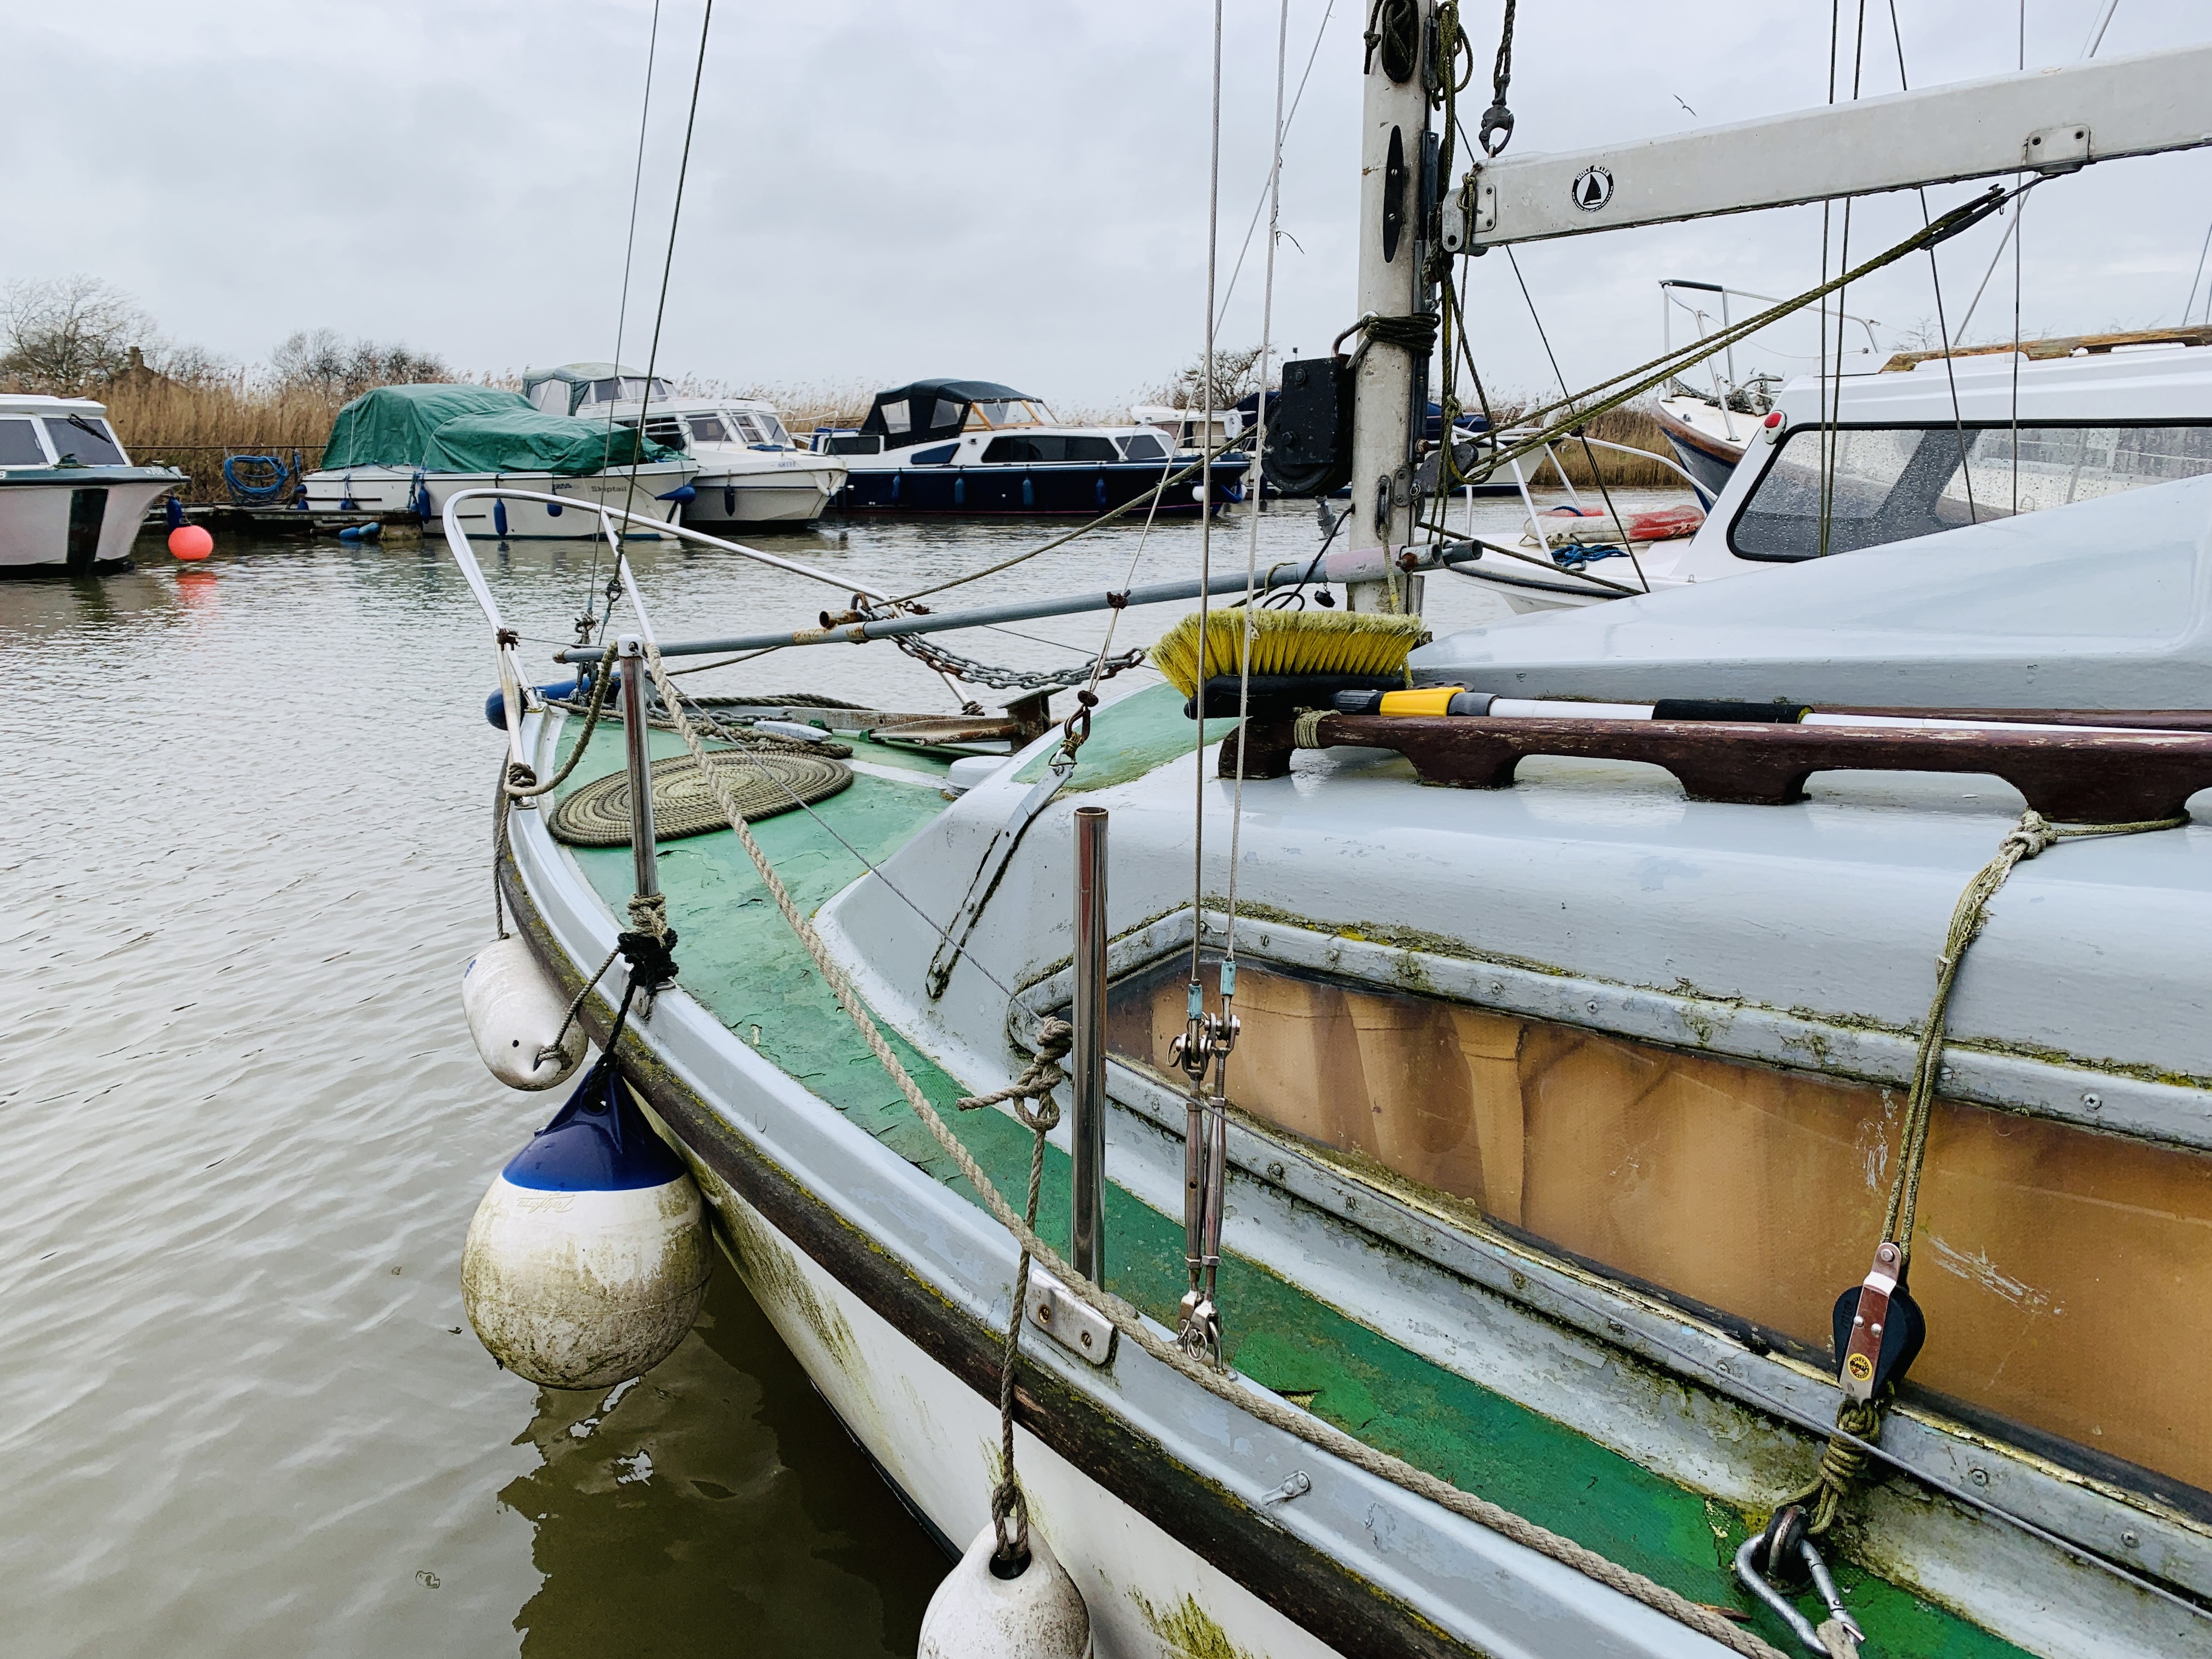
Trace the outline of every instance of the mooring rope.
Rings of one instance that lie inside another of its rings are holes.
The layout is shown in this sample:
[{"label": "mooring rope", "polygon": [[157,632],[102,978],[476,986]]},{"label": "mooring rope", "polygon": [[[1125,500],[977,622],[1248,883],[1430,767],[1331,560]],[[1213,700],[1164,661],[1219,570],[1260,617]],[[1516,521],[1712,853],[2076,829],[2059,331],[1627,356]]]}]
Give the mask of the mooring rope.
[{"label": "mooring rope", "polygon": [[[1030,1255],[1025,1245],[1019,1254],[1002,1364],[998,1406],[1001,1421],[1001,1464],[990,1505],[996,1541],[993,1564],[1010,1577],[1018,1576],[1030,1561],[1027,1500],[1017,1476],[1013,1398],[1020,1339],[1026,1311]],[[1033,1061],[1011,1086],[983,1096],[961,1097],[955,1104],[963,1112],[1010,1103],[1017,1120],[1031,1131],[1033,1139],[1024,1218],[1027,1229],[1034,1230],[1039,1202],[1047,1136],[1061,1119],[1050,1091],[1067,1079],[1059,1063],[1073,1048],[1073,1029],[1067,1022],[1048,1018],[1041,1026]]]},{"label": "mooring rope", "polygon": [[[731,827],[786,922],[806,951],[831,993],[925,1128],[992,1215],[1032,1259],[1146,1355],[1238,1410],[1325,1453],[1498,1534],[1680,1623],[1748,1659],[1784,1659],[1779,1650],[1711,1608],[1501,1506],[1463,1490],[1212,1367],[1154,1334],[1137,1309],[1076,1271],[1013,1210],[899,1059],[858,994],[755,840],[720,776],[708,768],[706,774],[730,820]],[[676,688],[664,670],[657,645],[647,641],[645,660],[686,746],[704,766],[704,744],[683,712]],[[1026,1294],[1024,1283],[1012,1288],[1018,1310]]]},{"label": "mooring rope", "polygon": [[[1947,1042],[1948,1008],[1966,955],[1986,924],[1989,905],[2016,866],[2065,840],[2146,833],[2182,827],[2190,821],[2186,813],[2167,818],[2106,824],[2058,824],[2028,809],[2002,840],[1996,854],[1970,880],[1955,904],[1938,962],[1937,982],[1920,1035],[1900,1142],[1898,1168],[1888,1195],[1881,1241],[1897,1247],[1896,1275],[1901,1285],[1908,1266],[1935,1098]],[[1869,1463],[1868,1446],[1879,1439],[1885,1397],[1869,1401],[1843,1400],[1836,1414],[1838,1434],[1828,1440],[1814,1479],[1784,1503],[1812,1505],[1808,1531],[1817,1535],[1830,1530],[1844,1503],[1863,1480]]]}]

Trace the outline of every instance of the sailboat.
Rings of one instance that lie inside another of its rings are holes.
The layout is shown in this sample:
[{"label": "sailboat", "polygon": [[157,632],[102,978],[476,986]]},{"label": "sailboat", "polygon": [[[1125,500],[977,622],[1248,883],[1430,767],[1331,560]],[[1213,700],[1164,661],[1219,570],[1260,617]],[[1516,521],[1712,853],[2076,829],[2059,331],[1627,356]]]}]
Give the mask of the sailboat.
[{"label": "sailboat", "polygon": [[[2212,843],[2186,804],[2212,782],[2212,481],[2191,477],[1564,617],[1415,641],[1422,584],[1466,562],[1466,547],[1421,538],[1402,479],[1424,377],[1414,350],[1377,346],[1356,365],[1350,546],[1327,556],[1359,635],[1401,653],[1390,674],[1213,674],[1202,620],[1192,681],[1090,706],[945,797],[927,763],[885,764],[864,710],[763,726],[689,702],[661,663],[758,643],[665,636],[626,562],[623,637],[562,653],[596,689],[534,693],[450,504],[449,542],[488,611],[507,732],[496,874],[547,1024],[522,1049],[565,1077],[569,1003],[702,1196],[718,1241],[826,1400],[961,1565],[941,1595],[1060,1573],[1087,1635],[1059,1615],[1026,1650],[1108,1655],[2173,1655],[2212,1641],[2212,1063],[2199,942],[2212,922]],[[1456,252],[1539,237],[2014,171],[2065,132],[2071,165],[2203,143],[2203,48],[1948,87],[1570,156],[1492,157],[1466,178]],[[1359,309],[1399,319],[1436,309],[1420,181],[1434,7],[1388,3],[1364,78]],[[854,614],[782,636],[793,649],[974,625],[1014,605],[922,613],[863,594]],[[1183,599],[1300,580],[1212,569],[1172,592]],[[1099,597],[1101,608],[1164,600],[1168,586]],[[580,838],[593,811],[629,843]]]}]

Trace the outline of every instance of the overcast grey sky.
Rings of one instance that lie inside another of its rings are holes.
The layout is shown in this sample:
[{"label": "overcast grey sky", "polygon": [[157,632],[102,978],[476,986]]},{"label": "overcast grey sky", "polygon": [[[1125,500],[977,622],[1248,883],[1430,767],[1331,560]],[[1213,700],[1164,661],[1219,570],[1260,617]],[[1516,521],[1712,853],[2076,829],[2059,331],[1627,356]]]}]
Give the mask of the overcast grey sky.
[{"label": "overcast grey sky", "polygon": [[[252,362],[291,330],[319,326],[405,343],[476,371],[606,356],[614,347],[651,0],[360,0],[360,3],[110,0],[94,9],[0,0],[8,202],[0,281],[87,271],[128,289],[173,337]],[[1203,338],[1209,6],[1199,3],[723,3],[715,11],[659,358],[665,368],[739,383],[889,384],[933,373],[1002,379],[1073,407],[1107,408],[1164,379]],[[1563,149],[1806,106],[1825,99],[1830,6],[1820,0],[1531,0],[1522,7],[1513,90],[1516,150]],[[2100,166],[2040,189],[2027,219],[2021,313],[2027,331],[2069,332],[2176,320],[2212,217],[2212,150]],[[1790,293],[1818,278],[1817,207],[1549,244],[1519,255],[1568,379],[1583,385],[1656,352],[1662,275]],[[1277,343],[1316,352],[1351,319],[1361,1],[1291,0],[1293,85],[1319,33],[1319,54],[1286,147]],[[700,21],[700,0],[664,0],[624,358],[646,357]],[[1230,0],[1220,228],[1224,284],[1264,182],[1276,4]],[[1915,86],[2011,69],[2018,12],[2004,0],[1895,0]],[[1479,354],[1495,387],[1537,391],[1552,379],[1505,259],[1479,261],[1471,295]],[[2121,0],[2101,57],[2212,38],[2204,0]],[[2031,68],[2076,57],[2099,0],[2027,0],[2026,56]],[[1935,313],[1923,259],[1870,281],[1850,306],[1900,331]],[[1954,322],[2001,234],[1993,222],[1946,247],[1945,291]],[[1866,91],[1897,85],[1887,0],[1867,0]],[[1853,246],[1870,252],[1918,221],[1906,196],[1861,205]],[[1261,287],[1256,240],[1228,311],[1224,341],[1256,342]],[[1481,64],[1468,118],[1485,105],[1497,0],[1468,0]],[[1973,322],[1976,337],[2010,332],[2010,259]],[[1778,368],[1811,346],[1810,328],[1750,356]]]}]

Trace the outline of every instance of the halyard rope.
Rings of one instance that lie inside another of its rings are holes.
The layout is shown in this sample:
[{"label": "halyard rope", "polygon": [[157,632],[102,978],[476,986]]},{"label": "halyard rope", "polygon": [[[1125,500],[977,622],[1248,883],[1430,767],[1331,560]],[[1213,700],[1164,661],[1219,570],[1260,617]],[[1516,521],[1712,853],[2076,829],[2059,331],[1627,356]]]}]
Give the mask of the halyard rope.
[{"label": "halyard rope", "polygon": [[[1901,1138],[1898,1169],[1890,1190],[1881,1237],[1899,1248],[1899,1279],[1908,1265],[1933,1106],[1946,1045],[1948,1006],[1966,955],[1986,923],[1988,906],[2016,866],[2063,840],[2151,832],[2180,827],[2190,822],[2186,813],[2168,818],[2105,824],[2054,824],[2030,808],[2001,841],[1997,853],[1969,882],[1955,904],[1940,956],[1936,986],[1921,1031]],[[1830,1530],[1843,1502],[1863,1480],[1869,1460],[1864,1443],[1879,1440],[1883,1401],[1841,1401],[1835,1420],[1839,1434],[1830,1438],[1814,1480],[1784,1502],[1813,1504],[1808,1530],[1816,1535]]]},{"label": "halyard rope", "polygon": [[[1034,1260],[1147,1356],[1259,1421],[1492,1531],[1664,1614],[1747,1659],[1784,1659],[1780,1650],[1718,1613],[1498,1504],[1465,1491],[1206,1364],[1152,1331],[1135,1308],[1075,1271],[1012,1210],[906,1068],[757,844],[720,775],[708,768],[705,774],[737,836],[787,923],[806,951],[831,993],[922,1124],[994,1217]],[[647,641],[646,662],[688,750],[705,765],[703,744],[682,709],[679,690],[664,671],[657,646]],[[1017,1283],[1012,1290],[1018,1316],[1027,1286]]]}]

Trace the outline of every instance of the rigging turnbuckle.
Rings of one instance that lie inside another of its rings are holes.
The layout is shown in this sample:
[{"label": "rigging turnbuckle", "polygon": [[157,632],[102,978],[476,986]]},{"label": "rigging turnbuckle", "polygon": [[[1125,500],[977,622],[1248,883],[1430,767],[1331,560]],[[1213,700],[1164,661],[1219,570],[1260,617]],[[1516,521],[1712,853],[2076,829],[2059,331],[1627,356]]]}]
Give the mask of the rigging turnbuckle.
[{"label": "rigging turnbuckle", "polygon": [[[1735,1571],[1741,1583],[1788,1625],[1809,1651],[1823,1659],[1855,1659],[1865,1634],[1844,1606],[1839,1590],[1825,1562],[1807,1533],[1807,1518],[1802,1508],[1792,1504],[1778,1510],[1765,1531],[1747,1538],[1735,1554]],[[1797,1609],[1775,1579],[1787,1577],[1801,1583],[1807,1575],[1826,1607],[1830,1617],[1817,1627]]]},{"label": "rigging turnbuckle", "polygon": [[1180,1343],[1186,1351],[1219,1364],[1221,1340],[1217,1291],[1226,1164],[1225,1068],[1241,1026],[1233,1012],[1234,963],[1222,966],[1222,1009],[1218,1014],[1205,1011],[1202,983],[1194,978],[1189,984],[1186,1032],[1171,1044],[1171,1055],[1190,1080],[1186,1125],[1186,1258],[1190,1285],[1181,1303]]}]

